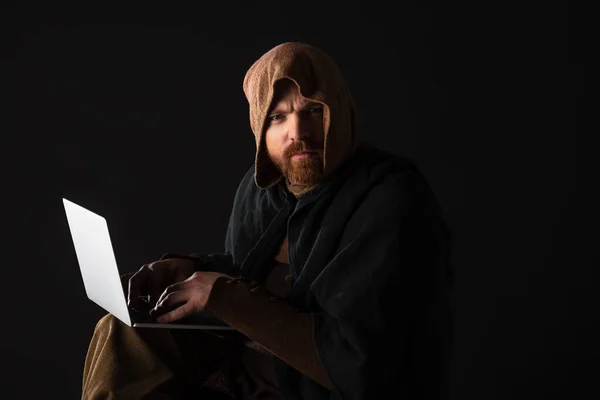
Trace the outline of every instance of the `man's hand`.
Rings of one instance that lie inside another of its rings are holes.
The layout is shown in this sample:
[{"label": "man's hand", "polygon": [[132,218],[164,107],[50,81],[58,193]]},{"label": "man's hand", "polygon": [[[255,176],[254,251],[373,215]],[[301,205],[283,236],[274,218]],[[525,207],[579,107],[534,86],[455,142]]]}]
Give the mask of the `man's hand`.
[{"label": "man's hand", "polygon": [[163,323],[173,322],[188,316],[193,313],[204,311],[206,304],[215,281],[221,276],[228,277],[227,275],[215,272],[196,272],[183,282],[172,284],[166,289],[160,297],[154,309],[150,310],[152,315],[159,315],[156,322]]},{"label": "man's hand", "polygon": [[128,287],[128,305],[133,308],[144,309],[154,305],[165,288],[172,284],[186,280],[189,277],[195,272],[195,265],[192,260],[184,259],[167,259],[165,260],[157,261],[143,266],[129,278]]}]

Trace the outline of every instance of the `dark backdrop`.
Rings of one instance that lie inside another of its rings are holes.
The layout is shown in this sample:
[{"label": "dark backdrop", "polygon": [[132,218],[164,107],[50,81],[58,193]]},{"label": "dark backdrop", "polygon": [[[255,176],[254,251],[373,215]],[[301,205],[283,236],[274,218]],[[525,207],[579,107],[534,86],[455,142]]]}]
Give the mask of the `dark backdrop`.
[{"label": "dark backdrop", "polygon": [[[596,325],[597,240],[593,158],[581,157],[592,148],[578,141],[583,130],[577,121],[585,84],[585,47],[572,36],[566,9],[545,9],[533,14],[517,12],[486,30],[496,11],[473,11],[481,17],[476,29],[457,11],[426,3],[384,9],[373,4],[326,11],[319,3],[305,3],[291,10],[225,6],[218,11],[198,9],[191,24],[95,24],[85,11],[72,8],[14,9],[4,13],[0,73],[3,226],[2,307],[0,397],[8,399],[79,398],[84,356],[96,322],[105,313],[86,298],[61,202],[63,196],[107,217],[120,270],[129,272],[167,252],[220,252],[236,184],[254,160],[254,142],[241,85],[246,69],[267,50],[284,41],[304,41],[321,47],[335,58],[347,78],[359,106],[361,133],[375,144],[417,160],[438,197],[454,235],[456,329],[453,393],[457,399],[546,399],[554,396],[599,395],[592,382],[598,375],[598,350]],[[469,208],[465,208],[466,176],[469,182]]]}]

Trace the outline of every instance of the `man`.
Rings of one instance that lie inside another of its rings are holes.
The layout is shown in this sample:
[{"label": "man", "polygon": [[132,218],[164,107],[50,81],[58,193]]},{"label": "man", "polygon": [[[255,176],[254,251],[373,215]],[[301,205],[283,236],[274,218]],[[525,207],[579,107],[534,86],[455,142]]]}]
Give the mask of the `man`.
[{"label": "man", "polygon": [[283,43],[266,53],[248,69],[243,86],[249,104],[251,126],[256,138],[256,159],[239,184],[234,201],[223,254],[187,257],[172,255],[141,268],[129,280],[129,304],[139,308],[138,299],[149,295],[154,306],[150,312],[161,322],[174,322],[194,312],[207,310],[236,329],[245,340],[244,346],[208,334],[165,330],[145,331],[127,327],[108,315],[96,327],[84,369],[84,398],[158,398],[190,389],[190,383],[241,398],[326,399],[447,399],[451,334],[449,236],[435,198],[422,175],[410,160],[359,143],[355,107],[349,90],[335,63],[323,51],[303,43]]}]

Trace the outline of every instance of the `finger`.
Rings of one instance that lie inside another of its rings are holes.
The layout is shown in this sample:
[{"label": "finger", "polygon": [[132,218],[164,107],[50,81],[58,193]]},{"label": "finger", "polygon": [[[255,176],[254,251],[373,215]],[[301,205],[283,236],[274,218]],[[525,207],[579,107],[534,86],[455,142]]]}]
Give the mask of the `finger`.
[{"label": "finger", "polygon": [[156,305],[152,311],[153,314],[158,314],[166,312],[164,311],[169,311],[184,303],[188,302],[190,295],[189,291],[178,291],[165,295],[161,296],[161,300],[156,303]]},{"label": "finger", "polygon": [[176,321],[186,317],[193,313],[193,306],[188,302],[173,310],[157,317],[157,323],[168,323]]},{"label": "finger", "polygon": [[154,262],[149,265],[150,272],[147,281],[147,292],[146,294],[150,296],[150,303],[152,304],[157,301],[161,294],[166,284],[165,279],[167,275],[165,269],[167,267],[164,262],[158,261],[159,262]]},{"label": "finger", "polygon": [[176,292],[183,291],[189,287],[189,286],[194,283],[188,279],[168,286],[163,292],[159,298],[157,302],[157,304],[163,300],[164,298],[172,293]]},{"label": "finger", "polygon": [[186,272],[183,268],[179,268],[176,272],[172,283],[178,283],[184,281],[190,277],[191,275],[187,270]]},{"label": "finger", "polygon": [[132,272],[128,273],[126,273],[121,275],[120,277],[123,290],[126,296],[128,296],[129,288],[128,290],[129,284],[129,279],[135,274]]},{"label": "finger", "polygon": [[178,291],[180,292],[175,292],[164,297],[164,298],[161,302],[157,303],[156,307],[150,311],[150,315],[154,316],[158,316],[169,313],[186,303],[190,303],[190,291]]},{"label": "finger", "polygon": [[125,273],[121,275],[120,276],[121,280],[125,280],[123,281],[128,282],[129,278],[135,274],[135,272],[127,272],[129,273]]},{"label": "finger", "polygon": [[145,292],[147,280],[149,274],[148,265],[144,264],[137,272],[133,274],[129,280],[128,289],[128,306],[136,306],[139,301],[139,297],[146,294]]}]

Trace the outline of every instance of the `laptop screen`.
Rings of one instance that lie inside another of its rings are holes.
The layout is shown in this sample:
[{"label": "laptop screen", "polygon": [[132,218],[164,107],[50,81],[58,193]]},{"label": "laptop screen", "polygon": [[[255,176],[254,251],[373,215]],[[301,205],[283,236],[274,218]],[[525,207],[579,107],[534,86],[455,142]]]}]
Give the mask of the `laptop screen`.
[{"label": "laptop screen", "polygon": [[131,327],[130,316],[123,290],[106,220],[102,217],[68,200],[63,198],[63,202],[83,281],[88,298],[126,324]]}]

